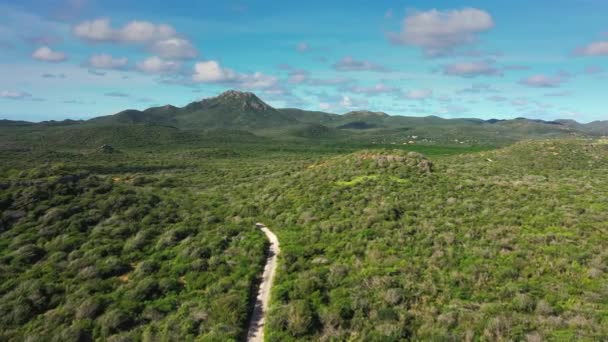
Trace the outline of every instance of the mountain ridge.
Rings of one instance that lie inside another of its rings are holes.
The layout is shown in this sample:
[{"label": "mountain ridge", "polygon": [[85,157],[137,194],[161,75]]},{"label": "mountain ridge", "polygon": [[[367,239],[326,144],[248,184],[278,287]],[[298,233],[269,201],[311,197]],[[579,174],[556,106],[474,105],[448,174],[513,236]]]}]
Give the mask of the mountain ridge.
[{"label": "mountain ridge", "polygon": [[[390,118],[397,119],[417,119],[455,121],[462,120],[492,124],[516,121],[527,121],[540,124],[555,125],[574,127],[605,126],[608,130],[608,120],[598,120],[588,123],[581,123],[572,119],[559,119],[553,120],[531,119],[523,117],[518,117],[511,119],[499,119],[493,118],[489,119],[469,118],[465,117],[459,118],[443,118],[435,115],[425,116],[415,116],[393,115],[383,112],[367,110],[356,110],[341,114],[295,108],[274,108],[258,97],[255,93],[235,90],[228,90],[214,97],[205,98],[198,101],[194,101],[182,107],[178,107],[170,104],[148,108],[143,110],[129,109],[113,114],[100,116],[85,120],[77,120],[67,119],[59,121],[52,120],[48,121],[36,122],[17,120],[0,119],[0,125],[27,125],[31,124],[48,125],[67,125],[90,122],[110,122],[113,117],[119,123],[149,123],[164,124],[174,116],[185,110],[192,111],[207,110],[223,106],[234,111],[265,112],[280,112],[284,118],[290,121],[296,120],[302,123],[327,123],[346,119],[370,119],[374,120]],[[161,115],[162,119],[156,118]]]},{"label": "mountain ridge", "polygon": [[[596,137],[608,135],[608,120],[584,124],[571,120],[555,120],[549,121],[519,117],[513,119],[443,118],[436,116],[405,116],[362,110],[339,114],[293,108],[275,108],[265,102],[253,93],[230,90],[215,96],[192,102],[182,107],[177,107],[170,104],[148,108],[143,110],[129,109],[110,115],[97,117],[84,121],[69,120],[32,123],[21,121],[0,120],[0,128],[6,139],[20,129],[34,131],[50,135],[59,136],[64,133],[79,137],[77,141],[82,141],[82,136],[93,135],[97,138],[89,141],[102,141],[106,139],[111,144],[116,134],[104,137],[109,130],[100,128],[117,127],[116,132],[129,132],[129,137],[121,140],[134,141],[135,137],[144,137],[147,131],[154,135],[163,134],[167,143],[182,133],[186,135],[204,136],[211,133],[216,138],[218,130],[224,130],[245,132],[256,136],[281,140],[329,142],[356,142],[364,144],[418,144],[501,145],[528,139],[571,137]],[[63,129],[67,131],[56,133],[50,131]],[[120,127],[131,127],[134,129],[117,129]],[[191,137],[188,141],[194,141],[199,138]],[[63,145],[68,143],[62,138]],[[172,129],[167,131],[161,127]]]}]

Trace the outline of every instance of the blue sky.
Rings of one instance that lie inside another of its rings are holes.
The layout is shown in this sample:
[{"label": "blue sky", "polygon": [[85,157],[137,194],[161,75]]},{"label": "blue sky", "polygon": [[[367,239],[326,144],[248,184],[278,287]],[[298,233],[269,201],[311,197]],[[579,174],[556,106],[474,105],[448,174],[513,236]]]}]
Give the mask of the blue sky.
[{"label": "blue sky", "polygon": [[608,119],[608,101],[605,95],[608,85],[608,0],[416,1],[179,1],[51,0],[0,1],[0,118],[18,120],[82,119],[114,113],[127,108],[141,109],[170,103],[179,106],[232,89],[252,91],[275,107],[294,107],[338,113],[366,109],[400,115],[447,117],[573,119],[583,122]]}]

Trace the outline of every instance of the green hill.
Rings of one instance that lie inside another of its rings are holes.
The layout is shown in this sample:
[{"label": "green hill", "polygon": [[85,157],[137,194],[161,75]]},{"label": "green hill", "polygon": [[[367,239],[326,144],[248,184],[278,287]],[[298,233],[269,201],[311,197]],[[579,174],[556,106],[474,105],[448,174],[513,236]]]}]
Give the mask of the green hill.
[{"label": "green hill", "polygon": [[[544,121],[521,118],[510,120],[446,119],[435,116],[413,117],[386,114],[382,112],[354,111],[342,115],[290,108],[278,109],[272,107],[252,93],[231,90],[214,97],[191,103],[181,108],[169,105],[149,108],[142,111],[130,109],[111,115],[94,118],[87,121],[64,120],[35,123],[4,120],[0,121],[0,148],[29,148],[33,146],[54,145],[81,147],[102,143],[120,146],[172,145],[195,144],[213,139],[208,132],[218,129],[248,133],[250,142],[255,136],[269,138],[278,142],[303,141],[323,143],[377,145],[426,145],[501,146],[528,139],[560,138],[608,135],[608,122],[597,122],[581,124],[571,120]],[[232,140],[233,133],[226,138]]]},{"label": "green hill", "polygon": [[191,103],[181,109],[170,105],[152,108],[143,111],[129,110],[118,113],[114,115],[97,118],[90,120],[91,123],[102,124],[119,124],[142,123],[173,126],[189,130],[198,129],[227,128],[234,129],[253,129],[279,127],[298,123],[298,121],[265,103],[252,93],[232,91],[227,91],[218,96]]}]

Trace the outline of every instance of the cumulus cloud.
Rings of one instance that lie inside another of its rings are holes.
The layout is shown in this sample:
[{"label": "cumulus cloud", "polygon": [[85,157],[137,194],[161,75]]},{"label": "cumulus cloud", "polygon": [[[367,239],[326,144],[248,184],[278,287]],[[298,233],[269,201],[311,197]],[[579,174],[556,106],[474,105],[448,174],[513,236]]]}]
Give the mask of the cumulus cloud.
[{"label": "cumulus cloud", "polygon": [[107,54],[97,54],[89,57],[89,58],[85,64],[87,67],[99,69],[123,69],[127,67],[128,63],[128,58],[124,57],[120,58],[116,58],[111,55]]},{"label": "cumulus cloud", "polygon": [[470,108],[465,107],[460,105],[449,105],[441,108],[434,113],[434,114],[449,117],[462,117],[463,113],[467,113],[470,112]]},{"label": "cumulus cloud", "polygon": [[502,69],[505,70],[521,71],[530,69],[530,67],[525,65],[513,64],[515,65],[508,65],[503,67]]},{"label": "cumulus cloud", "polygon": [[365,60],[356,60],[349,56],[342,59],[333,65],[333,68],[338,71],[362,71],[385,72],[389,70],[385,67]]},{"label": "cumulus cloud", "polygon": [[256,89],[261,88],[270,88],[276,85],[279,80],[275,77],[267,75],[260,72],[256,72],[252,74],[246,74],[240,75],[238,83],[241,87],[246,88]]},{"label": "cumulus cloud", "polygon": [[443,72],[445,75],[467,77],[487,76],[491,76],[502,75],[502,71],[494,65],[487,62],[481,61],[475,62],[467,62],[451,64],[445,66]]},{"label": "cumulus cloud", "polygon": [[59,78],[63,79],[66,78],[66,75],[63,73],[56,74],[52,73],[45,73],[40,76],[43,78],[51,79],[55,78]]},{"label": "cumulus cloud", "polygon": [[72,32],[76,37],[89,42],[98,42],[121,43],[127,44],[131,43],[145,46],[147,50],[165,59],[190,59],[194,58],[198,55],[198,51],[190,41],[180,36],[172,26],[165,24],[157,24],[145,21],[132,21],[121,27],[112,27],[110,20],[106,18],[101,18],[93,20],[86,21],[76,25],[72,28]]},{"label": "cumulus cloud", "polygon": [[524,98],[517,98],[513,100],[512,99],[511,103],[513,106],[522,107],[526,106],[531,103],[530,102],[528,99]]},{"label": "cumulus cloud", "polygon": [[23,37],[24,40],[29,43],[36,45],[40,45],[49,46],[57,44],[63,42],[63,40],[60,36],[50,35],[41,35],[29,36]]},{"label": "cumulus cloud", "polygon": [[608,41],[599,41],[591,43],[586,46],[579,48],[575,53],[582,56],[608,56]]},{"label": "cumulus cloud", "polygon": [[194,72],[192,76],[192,81],[199,83],[217,83],[235,85],[244,88],[249,88],[253,89],[260,88],[270,88],[276,85],[279,80],[275,77],[258,72],[250,74],[239,73],[231,69],[222,67],[217,61],[211,60],[194,63]]},{"label": "cumulus cloud", "polygon": [[301,84],[307,82],[309,79],[309,74],[306,70],[302,70],[298,69],[299,70],[294,70],[290,72],[288,78],[288,82],[294,84]]},{"label": "cumulus cloud", "polygon": [[355,82],[355,80],[351,78],[348,78],[337,77],[333,78],[324,79],[316,78],[312,78],[309,80],[309,84],[316,86],[334,86],[345,85],[350,84]]},{"label": "cumulus cloud", "polygon": [[362,99],[356,99],[349,96],[343,95],[338,105],[348,110],[350,110],[364,108],[368,103],[366,100]]},{"label": "cumulus cloud", "polygon": [[319,109],[323,111],[326,111],[332,109],[332,105],[329,103],[324,102],[320,102],[318,105]]},{"label": "cumulus cloud", "polygon": [[118,41],[120,40],[118,36],[120,35],[119,31],[115,30],[111,27],[109,19],[102,18],[97,20],[87,21],[83,22],[77,25],[72,28],[72,33],[77,37],[84,40],[96,42],[109,41]]},{"label": "cumulus cloud", "polygon": [[300,97],[292,93],[292,91],[280,85],[275,86],[262,90],[261,93],[264,97],[265,101],[280,103],[282,107],[291,107],[300,108],[308,106],[308,102]]},{"label": "cumulus cloud", "polygon": [[507,97],[499,96],[490,96],[492,97],[488,97],[487,100],[495,102],[503,102],[509,99],[505,98]]},{"label": "cumulus cloud", "polygon": [[32,55],[33,58],[41,61],[50,62],[61,62],[67,60],[67,56],[65,53],[53,50],[47,46],[43,46],[34,51]]},{"label": "cumulus cloud", "polygon": [[129,97],[129,95],[125,93],[116,91],[112,91],[114,92],[108,92],[104,94],[104,96],[111,97],[123,97],[121,98]]},{"label": "cumulus cloud", "polygon": [[589,65],[591,66],[587,66],[584,71],[587,74],[592,75],[596,74],[600,74],[604,72],[604,70],[602,67],[594,65]]},{"label": "cumulus cloud", "polygon": [[424,100],[433,96],[433,91],[429,89],[415,89],[417,90],[412,90],[408,91],[403,94],[403,98],[411,100]]},{"label": "cumulus cloud", "polygon": [[473,93],[475,94],[487,92],[490,93],[500,92],[492,86],[493,85],[482,83],[475,83],[477,84],[472,84],[471,87],[458,90],[457,93],[461,94],[468,93]]},{"label": "cumulus cloud", "polygon": [[105,76],[106,74],[106,72],[104,72],[92,69],[90,69],[89,68],[88,73],[95,76]]},{"label": "cumulus cloud", "polygon": [[480,33],[490,30],[495,25],[492,16],[485,11],[473,8],[467,8],[460,10],[439,11],[435,9],[424,12],[415,12],[405,17],[403,24],[402,32],[388,34],[390,39],[395,44],[416,46],[421,48],[427,56],[438,56],[448,54],[458,47],[474,43]]},{"label": "cumulus cloud", "polygon": [[23,99],[32,97],[32,95],[26,92],[20,91],[0,91],[0,98],[10,99],[15,100]]},{"label": "cumulus cloud", "polygon": [[158,74],[171,73],[177,71],[181,66],[179,62],[165,60],[157,56],[152,56],[136,64],[136,69],[145,73]]},{"label": "cumulus cloud", "polygon": [[176,37],[177,33],[172,26],[164,24],[156,24],[145,21],[132,21],[120,28],[113,28],[109,19],[105,18],[97,19],[83,22],[73,27],[72,31],[75,36],[81,39],[92,42],[108,42],[131,43],[148,43]]},{"label": "cumulus cloud", "polygon": [[565,83],[565,78],[560,76],[549,76],[541,74],[536,74],[538,75],[533,75],[526,78],[520,80],[520,84],[532,87],[543,88],[552,88],[559,87],[564,81]]},{"label": "cumulus cloud", "polygon": [[544,96],[549,97],[565,97],[573,95],[570,92],[566,91],[558,91],[560,92],[555,92],[544,94]]},{"label": "cumulus cloud", "polygon": [[347,95],[337,95],[329,94],[325,92],[318,92],[320,93],[310,94],[316,97],[318,101],[317,104],[320,110],[327,111],[347,111],[358,110],[366,108],[369,104],[367,100],[363,98],[358,98]]},{"label": "cumulus cloud", "polygon": [[309,44],[305,42],[301,42],[296,46],[296,50],[299,52],[306,52],[310,50],[310,46]]},{"label": "cumulus cloud", "polygon": [[190,41],[182,38],[173,37],[173,38],[166,39],[154,42],[150,48],[150,50],[158,55],[163,58],[170,59],[188,59],[195,58],[198,54],[196,48],[192,45]]},{"label": "cumulus cloud", "polygon": [[215,83],[231,81],[235,80],[237,77],[237,73],[230,69],[221,67],[217,61],[211,60],[207,61],[199,62],[194,65],[194,73],[192,77],[195,82],[208,83]]},{"label": "cumulus cloud", "polygon": [[392,93],[396,92],[399,90],[397,88],[381,83],[380,83],[370,87],[361,87],[357,86],[350,88],[350,91],[354,93],[373,95]]}]

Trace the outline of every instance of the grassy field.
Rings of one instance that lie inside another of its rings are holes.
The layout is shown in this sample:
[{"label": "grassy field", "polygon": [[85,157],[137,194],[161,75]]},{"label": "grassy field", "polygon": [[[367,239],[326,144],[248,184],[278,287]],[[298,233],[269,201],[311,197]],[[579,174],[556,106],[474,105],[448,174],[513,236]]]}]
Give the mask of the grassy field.
[{"label": "grassy field", "polygon": [[[600,340],[608,335],[608,254],[604,245],[608,232],[608,146],[597,140],[547,140],[517,143],[500,149],[489,146],[416,146],[387,144],[278,142],[252,136],[206,140],[187,136],[178,144],[144,145],[116,144],[116,153],[101,153],[97,146],[104,141],[88,140],[79,132],[64,144],[38,145],[23,150],[5,144],[0,156],[0,340],[198,340],[215,341],[240,340],[245,332],[257,275],[261,273],[267,241],[253,224],[264,221],[280,238],[282,249],[266,335],[269,341],[312,340],[530,340]],[[174,139],[164,128],[150,140]],[[84,139],[82,145],[71,145],[75,138]]]}]

